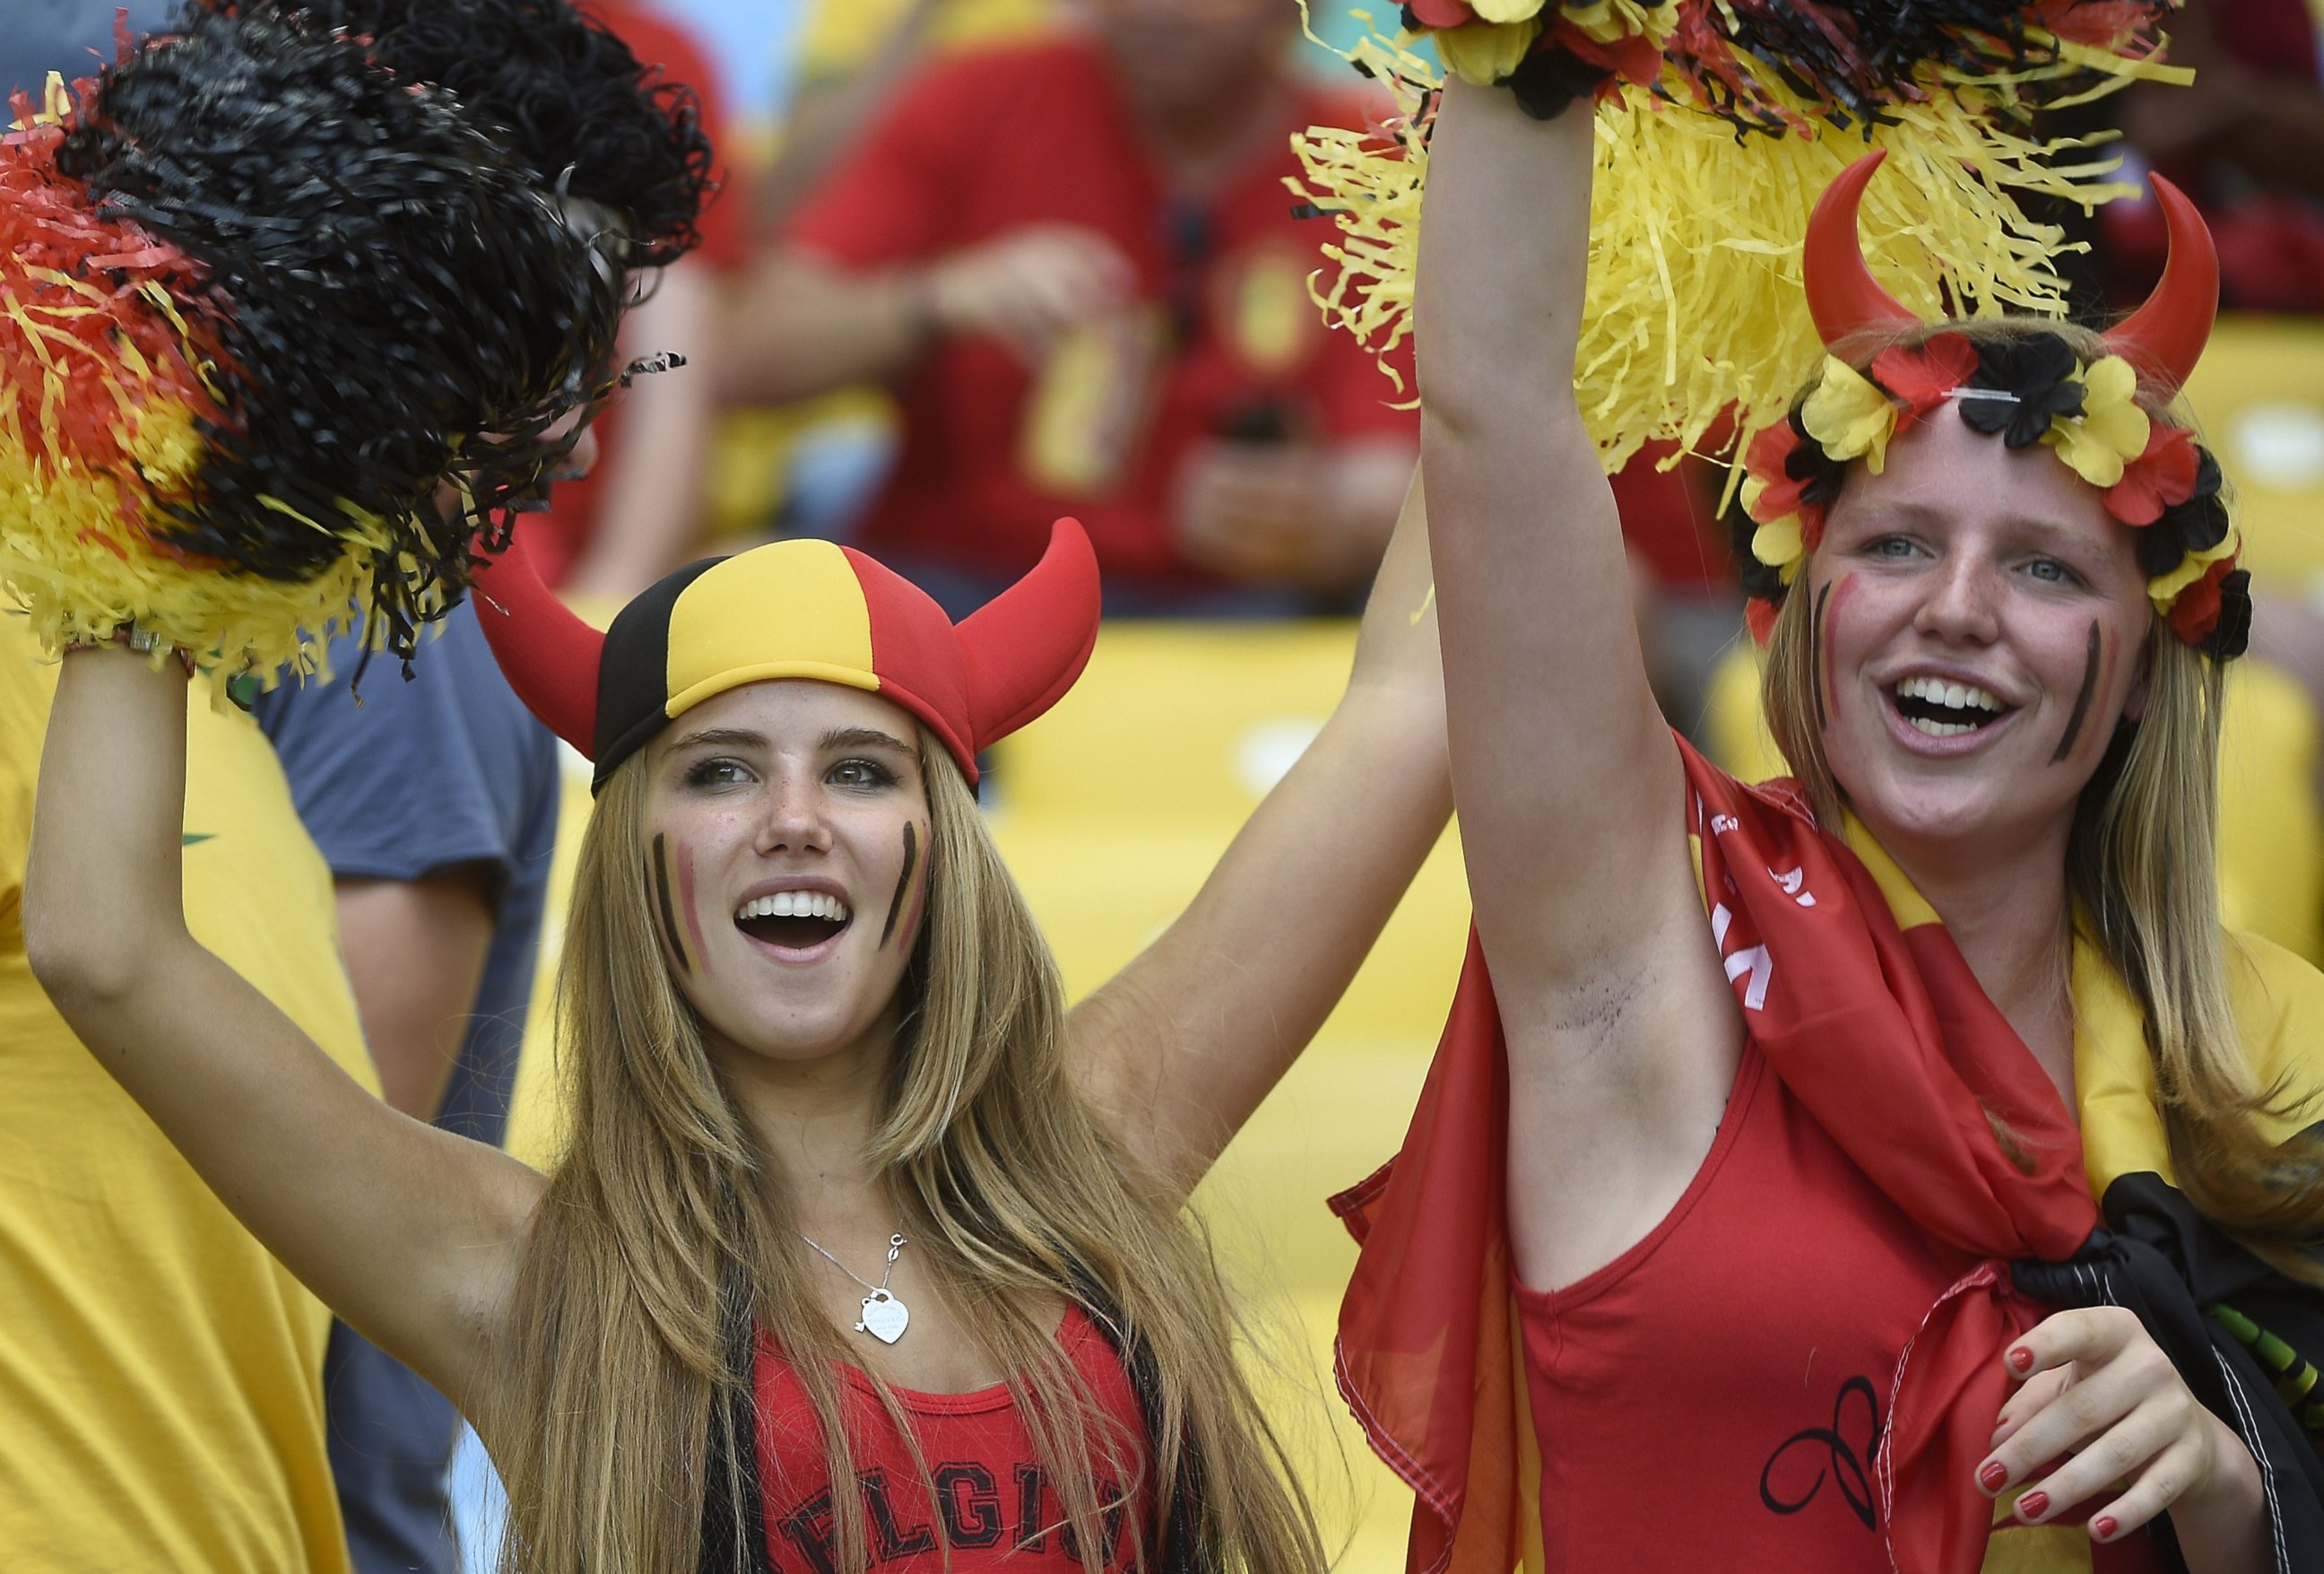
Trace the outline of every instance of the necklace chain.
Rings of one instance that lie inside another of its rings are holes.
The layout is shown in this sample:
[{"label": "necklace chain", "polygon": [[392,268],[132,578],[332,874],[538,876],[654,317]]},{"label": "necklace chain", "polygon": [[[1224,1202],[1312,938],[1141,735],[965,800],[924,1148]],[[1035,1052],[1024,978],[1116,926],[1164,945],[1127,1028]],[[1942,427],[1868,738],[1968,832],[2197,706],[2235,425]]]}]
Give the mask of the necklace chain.
[{"label": "necklace chain", "polygon": [[886,1267],[881,1279],[876,1285],[856,1273],[835,1255],[802,1231],[798,1233],[805,1243],[861,1286],[876,1293],[886,1292],[895,1265],[906,1244],[906,1236],[899,1231],[890,1235],[886,1257]]}]

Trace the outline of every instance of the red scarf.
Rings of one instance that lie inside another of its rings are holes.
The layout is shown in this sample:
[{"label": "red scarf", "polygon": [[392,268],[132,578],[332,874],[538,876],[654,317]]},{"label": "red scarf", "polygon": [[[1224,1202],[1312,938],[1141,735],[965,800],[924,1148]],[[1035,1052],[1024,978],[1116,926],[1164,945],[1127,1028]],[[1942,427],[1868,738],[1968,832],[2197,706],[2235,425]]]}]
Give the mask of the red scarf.
[{"label": "red scarf", "polygon": [[[1861,1170],[1924,1231],[1987,1260],[1940,1299],[1900,1359],[1877,1465],[1889,1549],[1899,1574],[1977,1574],[1993,1514],[1973,1478],[2010,1385],[2000,1355],[2046,1312],[2010,1287],[2010,1258],[2069,1259],[2100,1221],[2083,1172],[2080,1136],[2043,1070],[1978,985],[1944,928],[1906,886],[1887,895],[1861,859],[1817,827],[1789,784],[1747,788],[1680,743],[1710,921],[1752,1042],[1787,1087]],[[1341,1386],[1376,1449],[1418,1495],[1409,1553],[1410,1574],[1508,1574],[1525,1542],[1519,1403],[1512,1366],[1505,1218],[1507,1074],[1499,1023],[1481,952],[1473,940],[1450,1017],[1402,1152],[1391,1164],[1333,1202],[1363,1245],[1341,1314],[1337,1366]],[[2004,1153],[1987,1111],[2006,1123],[2035,1163],[2029,1175]]]}]

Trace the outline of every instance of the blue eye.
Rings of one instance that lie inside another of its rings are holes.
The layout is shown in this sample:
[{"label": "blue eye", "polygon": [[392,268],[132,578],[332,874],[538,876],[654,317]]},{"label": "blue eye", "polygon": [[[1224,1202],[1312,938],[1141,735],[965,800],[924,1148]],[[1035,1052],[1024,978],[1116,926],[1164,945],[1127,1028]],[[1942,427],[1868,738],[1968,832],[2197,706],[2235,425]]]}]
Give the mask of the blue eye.
[{"label": "blue eye", "polygon": [[1892,535],[1876,538],[1866,543],[1863,551],[1868,556],[1883,558],[1900,558],[1911,555],[1915,550],[1913,542],[1904,537]]},{"label": "blue eye", "polygon": [[749,770],[740,762],[730,757],[715,756],[699,760],[687,769],[683,778],[684,784],[692,788],[713,788],[744,783],[752,779]]},{"label": "blue eye", "polygon": [[2063,585],[2078,585],[2082,583],[2080,577],[2062,563],[2053,559],[2042,558],[2034,560],[2026,567],[2029,576],[2044,582]]}]

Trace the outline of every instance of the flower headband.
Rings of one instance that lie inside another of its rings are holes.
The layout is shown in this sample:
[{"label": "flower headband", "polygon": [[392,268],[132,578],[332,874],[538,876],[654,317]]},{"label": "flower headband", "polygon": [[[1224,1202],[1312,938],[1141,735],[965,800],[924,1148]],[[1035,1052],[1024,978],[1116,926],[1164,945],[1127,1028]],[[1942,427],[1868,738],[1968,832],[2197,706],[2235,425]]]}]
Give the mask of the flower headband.
[{"label": "flower headband", "polygon": [[[2154,421],[2135,401],[2142,367],[2173,388],[2182,384],[2207,338],[2217,299],[2217,260],[2200,220],[2177,190],[2158,179],[2156,187],[2172,233],[2172,262],[2150,304],[2105,338],[2106,353],[2085,365],[2061,336],[2045,330],[1995,341],[1941,331],[1919,345],[1885,349],[1864,370],[1828,355],[1819,383],[1784,421],[1757,433],[1747,447],[1736,534],[1752,630],[1764,643],[1784,594],[1822,535],[1827,511],[1853,460],[1881,474],[1889,441],[1950,403],[1970,427],[2016,449],[2043,444],[2102,495],[2107,514],[2136,532],[2136,553],[2153,604],[2180,639],[2222,661],[2242,653],[2249,640],[2250,597],[2216,460],[2186,430]],[[1854,243],[1856,204],[1881,155],[1862,159],[1831,184],[1811,221],[1805,268],[1812,310],[1828,346],[1862,327],[1917,322],[1874,283]]]}]

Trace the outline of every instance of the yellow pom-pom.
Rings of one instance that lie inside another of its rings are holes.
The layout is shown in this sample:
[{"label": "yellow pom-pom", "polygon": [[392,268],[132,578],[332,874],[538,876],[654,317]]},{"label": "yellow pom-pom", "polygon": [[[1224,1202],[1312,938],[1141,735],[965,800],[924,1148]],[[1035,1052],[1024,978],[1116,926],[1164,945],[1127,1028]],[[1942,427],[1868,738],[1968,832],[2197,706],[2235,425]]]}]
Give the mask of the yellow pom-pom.
[{"label": "yellow pom-pom", "polygon": [[[2105,181],[2112,163],[2075,156],[2079,144],[2021,134],[2002,99],[2010,82],[1970,89],[1933,83],[1927,99],[1886,108],[1868,142],[1858,134],[1738,137],[1730,124],[1626,86],[1598,105],[1590,273],[1575,365],[1580,411],[1609,473],[1653,440],[1700,450],[1712,429],[1748,433],[1777,421],[1825,354],[1801,292],[1800,257],[1809,211],[1828,183],[1869,146],[1888,149],[1891,171],[1866,192],[1859,229],[1871,269],[1897,301],[1933,320],[1951,301],[1968,314],[2062,314],[2065,292],[2049,261],[2066,244],[2061,229],[2029,219],[2016,203],[2020,193],[2092,205],[2135,190]],[[1384,354],[1406,335],[1428,152],[1407,127],[1440,79],[1429,61],[1390,42],[1364,39],[1352,55],[1395,93],[1406,121],[1388,123],[1388,135],[1317,126],[1296,140],[1304,171],[1293,190],[1333,214],[1340,232],[1314,289],[1327,319]],[[1434,35],[1440,47],[1471,28]]]}]

